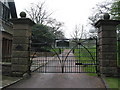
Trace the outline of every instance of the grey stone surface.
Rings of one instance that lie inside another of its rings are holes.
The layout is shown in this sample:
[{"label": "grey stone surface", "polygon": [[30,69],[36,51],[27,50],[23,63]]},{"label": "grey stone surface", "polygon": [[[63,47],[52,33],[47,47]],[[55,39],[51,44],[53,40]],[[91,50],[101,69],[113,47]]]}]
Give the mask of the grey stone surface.
[{"label": "grey stone surface", "polygon": [[10,20],[12,21],[14,25],[13,26],[14,31],[13,38],[13,44],[12,59],[12,68],[11,66],[12,71],[12,75],[15,76],[23,76],[21,75],[27,72],[29,72],[30,68],[30,53],[29,49],[30,45],[31,29],[34,24],[34,22],[29,19],[24,17],[25,18],[14,19]]},{"label": "grey stone surface", "polygon": [[[105,26],[106,27],[108,27],[104,29],[106,29],[110,30],[108,29],[112,30],[109,28],[113,28],[111,27],[115,28],[120,22],[120,20],[100,20],[95,23],[95,27],[99,28],[99,29]],[[102,30],[103,30],[103,29],[102,28]],[[113,30],[114,30],[115,29],[113,29]]]},{"label": "grey stone surface", "polygon": [[98,38],[115,38],[116,36],[116,32],[114,32],[111,30],[112,31],[107,31],[101,32],[103,31],[99,32],[98,36],[100,37]]},{"label": "grey stone surface", "polygon": [[24,36],[18,37],[17,36],[13,38],[13,44],[29,44],[29,37],[26,36],[25,38],[25,36],[23,37]]},{"label": "grey stone surface", "polygon": [[6,76],[2,75],[2,80],[1,78],[2,82],[1,80],[2,86],[3,88],[10,85],[15,83],[22,79],[23,78],[17,77]]},{"label": "grey stone surface", "polygon": [[27,51],[13,51],[13,58],[29,58],[28,55],[29,57],[29,52]]},{"label": "grey stone surface", "polygon": [[[104,25],[100,27],[98,31],[113,31],[113,32],[116,31],[116,26],[114,26],[114,24],[111,24],[110,26],[108,22],[108,25],[105,25],[103,24]],[[113,22],[113,23],[115,23]],[[109,21],[108,21],[109,22]],[[111,23],[112,23],[112,22]]]},{"label": "grey stone surface", "polygon": [[100,66],[105,67],[113,67],[117,65],[117,64],[118,63],[113,60],[109,62],[109,60],[102,61],[100,58]]},{"label": "grey stone surface", "polygon": [[106,76],[115,76],[117,73],[117,68],[115,67],[100,67],[101,73],[105,75]]},{"label": "grey stone surface", "polygon": [[99,47],[99,51],[102,52],[115,52],[117,47],[118,46],[115,46],[111,45],[113,46],[109,45],[100,45]]},{"label": "grey stone surface", "polygon": [[113,76],[114,76],[114,74],[118,72],[116,72],[117,70],[117,47],[116,48],[117,44],[116,27],[119,23],[120,21],[118,20],[107,20],[108,15],[104,16],[106,17],[106,20],[99,20],[95,25],[98,29],[98,34],[99,38],[98,36],[99,40],[98,45],[99,45],[98,50],[98,59],[100,63],[100,73],[103,74]]},{"label": "grey stone surface", "polygon": [[[23,25],[22,24],[24,25],[33,26],[35,24],[31,19],[27,18],[15,18],[10,21],[13,23],[15,24],[13,25],[21,25],[19,24]],[[23,26],[23,27],[24,27],[25,26]],[[17,27],[17,29],[18,29],[18,28]]]},{"label": "grey stone surface", "polygon": [[29,58],[13,58],[12,60],[12,64],[25,65],[27,65],[29,62]]},{"label": "grey stone surface", "polygon": [[21,72],[26,72],[28,69],[28,65],[20,65],[14,64],[13,63],[12,68],[13,73],[14,71]]},{"label": "grey stone surface", "polygon": [[17,50],[15,49],[19,46],[23,47],[22,48],[21,52],[22,51],[28,51],[28,49],[29,45],[27,44],[13,44],[13,50]]},{"label": "grey stone surface", "polygon": [[6,64],[2,65],[2,74],[5,75],[11,75],[11,64]]},{"label": "grey stone surface", "polygon": [[14,27],[13,27],[15,31],[20,30],[28,30],[29,28],[29,32],[31,30],[28,24],[27,23],[23,25],[21,24],[14,24]]},{"label": "grey stone surface", "polygon": [[116,58],[117,60],[117,56],[116,52],[99,52],[99,58],[104,59],[102,60],[107,60],[105,59],[110,60],[116,60],[117,62]]},{"label": "grey stone surface", "polygon": [[99,40],[100,45],[107,45],[112,46],[116,45],[117,40],[116,37],[114,38],[103,38]]},{"label": "grey stone surface", "polygon": [[16,37],[21,36],[19,37],[23,36],[27,36],[28,37],[32,34],[30,32],[25,29],[20,29],[15,31],[14,32],[14,36],[13,34],[14,38],[16,35]]}]

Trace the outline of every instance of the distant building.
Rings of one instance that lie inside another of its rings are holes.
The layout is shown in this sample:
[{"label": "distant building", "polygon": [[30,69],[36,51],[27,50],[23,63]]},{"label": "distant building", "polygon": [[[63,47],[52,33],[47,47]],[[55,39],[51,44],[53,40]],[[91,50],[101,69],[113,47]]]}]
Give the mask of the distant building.
[{"label": "distant building", "polygon": [[56,47],[60,47],[58,48],[63,47],[69,47],[69,40],[63,40],[65,39],[61,40],[56,40]]},{"label": "distant building", "polygon": [[[0,32],[2,32],[2,62],[4,63],[8,62],[6,63],[10,63],[11,61],[12,47],[13,32],[13,26],[11,22],[10,23],[10,19],[15,18],[17,18],[16,8],[15,5],[14,0],[11,0],[13,2],[8,2],[9,0],[1,0],[0,3]],[[3,66],[4,70],[7,69],[9,69],[4,67]],[[7,64],[3,65],[5,64],[2,65],[5,66],[9,64]]]}]

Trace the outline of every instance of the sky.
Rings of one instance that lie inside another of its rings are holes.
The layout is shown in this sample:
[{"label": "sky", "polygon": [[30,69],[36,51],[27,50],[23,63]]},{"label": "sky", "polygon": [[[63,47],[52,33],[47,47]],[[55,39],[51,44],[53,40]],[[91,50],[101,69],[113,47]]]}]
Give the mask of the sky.
[{"label": "sky", "polygon": [[[92,8],[96,6],[96,4],[107,0],[23,0],[25,1],[21,0],[14,0],[16,5],[17,13],[19,14],[20,12],[25,10],[26,9],[30,7],[30,3],[36,3],[40,2],[45,1],[45,6],[48,11],[52,12],[54,13],[50,16],[53,18],[57,19],[57,21],[64,22],[63,32],[64,32],[66,37],[69,38],[70,38],[72,34],[74,31],[75,25],[84,25],[84,27],[87,27],[86,25],[88,24],[88,18],[92,13]],[[88,31],[89,31],[88,28],[86,28],[87,30]]]}]

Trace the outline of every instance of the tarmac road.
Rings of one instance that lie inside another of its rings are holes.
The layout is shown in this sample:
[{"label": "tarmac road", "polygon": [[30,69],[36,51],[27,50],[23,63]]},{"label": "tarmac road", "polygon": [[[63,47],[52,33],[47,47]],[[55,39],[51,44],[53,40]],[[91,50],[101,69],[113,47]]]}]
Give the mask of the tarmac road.
[{"label": "tarmac road", "polygon": [[33,73],[31,77],[31,78],[24,80],[21,81],[7,88],[105,88],[104,84],[102,83],[101,79],[95,76],[88,76],[87,74],[81,73],[42,73],[44,74],[38,73]]}]

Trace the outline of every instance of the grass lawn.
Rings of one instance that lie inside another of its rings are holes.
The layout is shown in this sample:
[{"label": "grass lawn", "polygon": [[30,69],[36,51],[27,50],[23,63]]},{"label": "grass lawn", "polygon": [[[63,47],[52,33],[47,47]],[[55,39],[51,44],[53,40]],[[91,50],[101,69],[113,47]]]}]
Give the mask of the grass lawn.
[{"label": "grass lawn", "polygon": [[107,77],[105,77],[105,80],[110,88],[119,88],[120,90],[120,78]]},{"label": "grass lawn", "polygon": [[[96,72],[95,74],[96,70],[96,65],[93,64],[96,64],[96,48],[94,47],[90,47],[86,49],[85,48],[75,49],[75,53],[74,53],[76,57],[77,61],[77,63],[81,63],[84,65],[81,65],[82,68],[84,72],[88,73],[89,75],[96,76]],[[87,51],[87,49],[88,49],[88,50]],[[89,72],[90,72],[90,73],[89,74]]]},{"label": "grass lawn", "polygon": [[[89,57],[90,56],[90,54],[86,52],[86,50],[85,49],[81,49],[80,51],[78,49],[75,50],[76,52],[80,52],[80,55],[79,55],[79,53],[75,53],[75,56],[79,56],[77,58],[79,60],[79,62],[82,62],[82,63],[93,63],[89,61],[91,59],[91,57]],[[107,77],[105,78],[106,83],[108,84],[109,88],[118,88],[119,87],[120,90],[120,78]],[[95,72],[96,70],[95,67],[83,67],[83,69],[86,73],[87,71],[92,70]],[[96,51],[96,49],[89,49],[90,52],[91,52],[91,54],[94,56],[96,54],[92,53],[92,52],[95,52]],[[90,75],[90,76],[97,76],[97,74],[96,73],[87,73],[88,75]],[[87,62],[85,60],[87,60]],[[94,57],[96,59],[95,57]],[[80,56],[80,57],[79,57]]]}]

